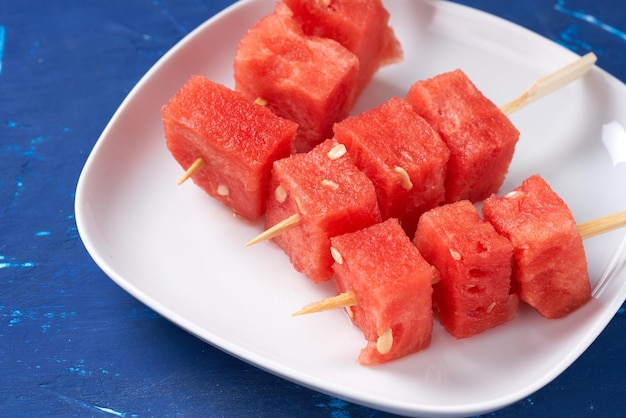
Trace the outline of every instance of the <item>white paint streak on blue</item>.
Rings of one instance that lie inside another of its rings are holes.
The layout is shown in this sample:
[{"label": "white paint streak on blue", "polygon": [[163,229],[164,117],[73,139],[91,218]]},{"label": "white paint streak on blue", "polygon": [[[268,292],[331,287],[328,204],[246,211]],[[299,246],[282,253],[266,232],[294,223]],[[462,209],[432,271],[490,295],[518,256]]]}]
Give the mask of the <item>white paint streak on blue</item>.
[{"label": "white paint streak on blue", "polygon": [[19,310],[14,310],[10,313],[11,319],[9,322],[9,326],[12,326],[19,323],[21,320],[23,315],[21,311]]},{"label": "white paint streak on blue", "polygon": [[4,53],[4,49],[6,34],[6,30],[4,26],[0,24],[0,75],[2,72],[2,61]]},{"label": "white paint streak on blue", "polygon": [[[0,269],[7,268],[31,268],[35,266],[36,265],[32,262],[29,261],[21,263],[7,262],[0,262]],[[0,260],[4,259],[4,257],[3,256]]]},{"label": "white paint streak on blue", "polygon": [[556,3],[554,7],[558,12],[568,15],[591,24],[610,34],[615,36],[621,39],[626,41],[626,32],[623,31],[596,18],[595,16],[588,14],[581,10],[572,10],[565,7],[565,1],[561,0]]},{"label": "white paint streak on blue", "polygon": [[[61,399],[68,402],[75,404],[83,408],[90,410],[95,410],[101,412],[108,413],[117,416],[126,418],[127,414],[118,412],[109,408],[101,407],[96,405],[92,405],[77,398],[70,396],[64,394],[51,389],[42,384],[39,387],[55,395]],[[131,417],[134,418],[138,418],[137,414],[132,414]]]},{"label": "white paint streak on blue", "polygon": [[119,412],[114,410],[110,408],[102,407],[96,405],[95,408],[96,409],[109,414],[120,417],[126,417],[126,413],[124,412]]}]

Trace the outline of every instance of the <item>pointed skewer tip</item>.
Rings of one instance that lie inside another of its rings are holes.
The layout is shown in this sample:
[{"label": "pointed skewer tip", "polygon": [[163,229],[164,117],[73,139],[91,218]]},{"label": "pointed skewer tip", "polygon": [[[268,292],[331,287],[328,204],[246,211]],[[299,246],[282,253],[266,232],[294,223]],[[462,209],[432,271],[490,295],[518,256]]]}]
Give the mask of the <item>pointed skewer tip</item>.
[{"label": "pointed skewer tip", "polygon": [[295,214],[269,228],[245,244],[245,248],[261,242],[268,240],[288,231],[299,225],[301,221],[301,217],[299,214]]},{"label": "pointed skewer tip", "polygon": [[204,159],[200,157],[199,156],[192,164],[178,181],[177,184],[180,185],[182,184],[191,177],[195,174],[202,168],[205,163]]}]

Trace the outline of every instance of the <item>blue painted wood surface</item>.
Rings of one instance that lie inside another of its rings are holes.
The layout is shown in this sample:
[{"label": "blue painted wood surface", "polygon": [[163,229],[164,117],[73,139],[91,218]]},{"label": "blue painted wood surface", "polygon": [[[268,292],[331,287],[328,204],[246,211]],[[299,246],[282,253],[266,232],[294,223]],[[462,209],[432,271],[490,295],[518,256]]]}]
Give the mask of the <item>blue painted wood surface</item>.
[{"label": "blue painted wood surface", "polygon": [[[103,128],[131,88],[164,53],[191,30],[232,2],[228,1],[166,0],[70,0],[48,1],[0,1],[0,416],[112,416],[135,417],[158,416],[250,416],[387,417],[384,413],[339,400],[290,383],[240,361],[204,343],[168,322],[120,289],[99,270],[84,249],[77,232],[73,211],[75,185],[83,164]],[[622,417],[626,402],[626,322],[622,308],[599,338],[573,366],[547,386],[524,400],[489,416],[501,417],[552,416]],[[458,2],[482,9],[525,26],[581,54],[591,50],[600,57],[597,64],[626,83],[626,4],[621,0],[466,0]]]}]

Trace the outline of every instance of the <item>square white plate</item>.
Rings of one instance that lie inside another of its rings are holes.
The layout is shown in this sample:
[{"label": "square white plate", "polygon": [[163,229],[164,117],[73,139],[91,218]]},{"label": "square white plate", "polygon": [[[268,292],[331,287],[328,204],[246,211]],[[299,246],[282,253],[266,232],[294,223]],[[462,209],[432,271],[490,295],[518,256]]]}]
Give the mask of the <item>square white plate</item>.
[{"label": "square white plate", "polygon": [[[190,182],[178,187],[176,183],[182,172],[166,148],[159,108],[195,73],[233,87],[232,69],[236,45],[252,23],[273,9],[274,0],[240,2],[203,24],[172,49],[150,70],[126,98],[102,134],[85,165],[76,193],[76,219],[82,240],[97,264],[121,287],[159,313],[204,340],[240,358],[287,379],[348,400],[398,414],[428,416],[466,416],[488,412],[516,402],[548,383],[579,357],[616,313],[626,297],[624,231],[616,231],[585,241],[595,299],[566,319],[549,321],[525,307],[511,323],[466,340],[457,341],[436,324],[430,349],[387,365],[368,368],[358,365],[356,358],[365,341],[360,331],[351,326],[340,311],[294,318],[289,315],[307,303],[333,295],[332,285],[315,286],[293,270],[286,256],[269,242],[245,249],[243,244],[261,231],[261,224],[245,224]],[[502,193],[509,191],[532,173],[540,173],[565,200],[580,223],[626,208],[626,131],[626,86],[595,66],[588,75],[511,116],[522,135]],[[359,102],[354,113],[379,105],[393,95],[404,96],[413,82],[461,67],[482,91],[499,105],[520,94],[535,80],[578,58],[573,53],[519,26],[473,9],[442,1],[393,0],[385,3],[391,14],[391,23],[406,52],[404,63],[381,69]]]}]

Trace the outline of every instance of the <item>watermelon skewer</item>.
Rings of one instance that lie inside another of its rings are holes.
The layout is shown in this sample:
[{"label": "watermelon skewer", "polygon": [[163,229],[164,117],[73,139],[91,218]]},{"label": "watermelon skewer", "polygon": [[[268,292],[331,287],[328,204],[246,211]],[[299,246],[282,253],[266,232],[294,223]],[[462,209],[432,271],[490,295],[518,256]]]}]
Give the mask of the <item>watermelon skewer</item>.
[{"label": "watermelon skewer", "polygon": [[[626,226],[626,210],[624,210],[575,225],[582,239],[588,239]],[[328,311],[337,309],[348,308],[357,305],[358,301],[354,292],[348,291],[307,305],[300,310],[293,313],[292,316],[297,316]],[[436,274],[433,277],[433,284],[436,284],[439,280]]]},{"label": "watermelon skewer", "polygon": [[[399,285],[395,282],[380,285],[380,276],[388,276],[377,271],[369,277],[370,273],[358,270],[358,263],[351,267],[354,275],[352,289],[343,291],[333,297],[308,305],[291,315],[296,316],[329,310],[343,308],[355,324],[363,330],[369,345],[360,352],[359,363],[366,365],[387,362],[416,352],[426,348],[431,340],[425,335],[432,330],[431,316],[411,328],[413,338],[420,343],[411,350],[405,350],[408,327],[399,327],[377,328],[377,333],[372,331],[372,323],[376,324],[393,322],[388,316],[390,311],[397,312],[400,318],[395,321],[402,322],[406,316],[402,309],[410,311],[410,315],[423,316],[426,310],[438,310],[440,321],[446,330],[456,338],[467,338],[510,321],[517,310],[518,298],[524,300],[522,294],[512,294],[503,301],[503,306],[498,306],[497,302],[491,302],[482,312],[486,320],[476,320],[475,314],[481,312],[480,308],[470,310],[467,318],[461,313],[461,318],[435,307],[437,302],[441,306],[443,294],[444,290],[439,290],[439,300],[436,301],[436,291],[431,293],[423,289],[419,303],[404,299],[397,300],[407,290],[389,291],[389,299],[380,295],[387,295],[386,286],[393,288]],[[620,212],[577,225],[581,238],[589,238],[617,228],[626,226],[626,211]],[[558,300],[555,308],[536,306],[530,301],[526,301],[542,315],[547,318],[560,318],[581,306],[592,296],[587,291],[581,291],[575,283],[572,292],[580,294],[564,304]],[[336,265],[344,264],[340,251],[331,247],[336,264],[332,267],[336,272],[340,272]],[[365,231],[357,231],[360,235],[358,240],[347,238],[354,245],[362,240]],[[556,299],[573,298],[559,293],[565,289],[557,289]],[[434,299],[432,308],[430,300],[424,300],[424,291]],[[365,306],[361,305],[357,292],[366,299]],[[372,304],[370,292],[379,295]],[[469,289],[468,284],[462,282],[456,284]],[[337,283],[338,290],[345,289],[345,285]],[[437,283],[438,275],[433,275],[433,285]],[[465,203],[471,206],[469,201],[461,201],[453,204]],[[383,268],[388,268],[389,263],[382,262]],[[354,318],[358,308],[360,317]],[[586,274],[582,278],[588,282],[588,278]],[[489,294],[492,290],[483,290]],[[458,300],[451,305],[459,304]]]},{"label": "watermelon skewer", "polygon": [[[598,58],[593,53],[589,53],[573,62],[537,80],[523,93],[515,99],[500,107],[500,111],[508,116],[523,107],[549,94],[581,77],[589,71]],[[247,247],[264,241],[282,234],[299,225],[301,219],[297,217],[291,216],[281,222],[274,225],[246,243]],[[401,166],[396,166],[396,172],[402,181],[403,185],[407,185],[410,190],[412,184],[412,180]],[[507,168],[509,161],[506,161]]]}]

